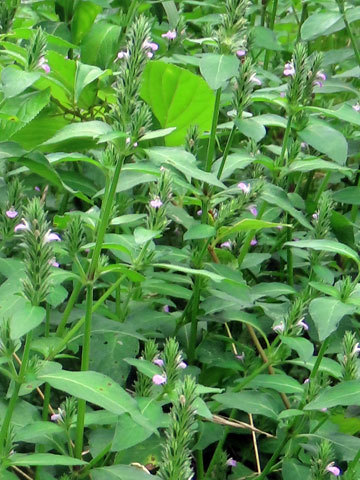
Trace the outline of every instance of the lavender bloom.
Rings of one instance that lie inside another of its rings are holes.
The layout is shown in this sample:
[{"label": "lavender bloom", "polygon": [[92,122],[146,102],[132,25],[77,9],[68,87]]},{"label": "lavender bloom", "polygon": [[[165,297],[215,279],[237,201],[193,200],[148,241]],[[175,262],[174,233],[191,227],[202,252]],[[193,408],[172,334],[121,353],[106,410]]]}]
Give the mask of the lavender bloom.
[{"label": "lavender bloom", "polygon": [[325,73],[321,71],[318,71],[316,75],[316,78],[322,81],[322,82],[326,81],[327,77]]},{"label": "lavender bloom", "polygon": [[340,468],[336,466],[334,462],[332,462],[326,466],[325,470],[335,476],[340,476],[341,472]]},{"label": "lavender bloom", "polygon": [[148,51],[147,53],[147,57],[150,59],[153,58],[154,55],[153,52]]},{"label": "lavender bloom", "polygon": [[258,242],[257,241],[255,238],[251,240],[250,245],[252,246],[256,246]]},{"label": "lavender bloom", "polygon": [[295,68],[293,64],[293,62],[289,62],[285,64],[283,74],[286,76],[294,76],[295,74]]},{"label": "lavender bloom", "polygon": [[280,323],[272,327],[273,330],[277,333],[281,333],[285,330],[285,326],[283,321],[280,322]]},{"label": "lavender bloom", "polygon": [[123,59],[128,57],[129,55],[128,51],[119,51],[117,55],[117,59],[114,61],[117,61],[119,59]]},{"label": "lavender bloom", "polygon": [[220,248],[226,248],[231,249],[232,247],[231,241],[229,239],[228,241],[221,243]]},{"label": "lavender bloom", "polygon": [[282,230],[283,228],[283,226],[282,225],[278,225],[276,228],[279,230]]},{"label": "lavender bloom", "polygon": [[41,191],[39,187],[37,186],[35,186],[34,189],[35,191],[40,192]]},{"label": "lavender bloom", "polygon": [[15,226],[14,231],[15,233],[19,231],[26,230],[30,230],[30,227],[28,223],[25,219],[22,219],[22,223],[19,224]]},{"label": "lavender bloom", "polygon": [[202,215],[202,210],[200,209],[197,211],[197,215],[200,216]]},{"label": "lavender bloom", "polygon": [[162,375],[157,374],[152,377],[153,384],[154,383],[156,385],[161,385],[166,383],[166,374]]},{"label": "lavender bloom", "polygon": [[59,235],[53,232],[52,233],[50,229],[45,235],[44,239],[44,243],[47,243],[55,241],[61,241],[61,239]]},{"label": "lavender bloom", "polygon": [[164,305],[163,310],[165,313],[169,313],[170,311],[169,305]]},{"label": "lavender bloom", "polygon": [[249,184],[245,184],[247,183],[240,182],[237,186],[238,188],[242,190],[242,192],[246,194],[250,193],[251,187],[251,185]]},{"label": "lavender bloom", "polygon": [[257,78],[255,73],[251,75],[250,80],[252,82],[260,86],[261,84],[262,86],[262,81],[258,78]]},{"label": "lavender bloom", "polygon": [[174,40],[177,36],[177,32],[174,30],[169,30],[169,31],[161,35],[162,38],[165,38],[169,40]]},{"label": "lavender bloom", "polygon": [[159,47],[159,45],[153,42],[149,42],[147,39],[143,44],[143,48],[152,50],[153,51],[157,51]]},{"label": "lavender bloom", "polygon": [[286,92],[282,91],[281,93],[280,91],[280,96],[281,98],[285,98],[286,96]]},{"label": "lavender bloom", "polygon": [[43,69],[47,74],[50,73],[51,70],[49,65],[46,62],[46,61],[45,57],[41,56],[38,63],[38,67]]},{"label": "lavender bloom", "polygon": [[304,384],[308,384],[310,382],[310,378],[306,378],[303,383]]},{"label": "lavender bloom", "polygon": [[237,58],[238,56],[239,58],[245,56],[247,52],[246,51],[245,49],[240,49],[236,51]]},{"label": "lavender bloom", "polygon": [[183,369],[187,368],[187,366],[188,366],[186,362],[182,361],[178,364],[178,368]]},{"label": "lavender bloom", "polygon": [[321,88],[323,87],[323,83],[321,81],[317,80],[313,82],[313,86],[319,86],[317,87]]},{"label": "lavender bloom", "polygon": [[226,463],[226,465],[232,467],[236,467],[237,465],[237,461],[232,458],[229,458]]},{"label": "lavender bloom", "polygon": [[245,353],[243,352],[239,355],[237,355],[234,357],[243,362],[245,359]]},{"label": "lavender bloom", "polygon": [[317,221],[319,217],[319,213],[318,212],[314,212],[316,213],[312,214],[312,218],[316,221]]},{"label": "lavender bloom", "polygon": [[52,422],[56,422],[61,421],[63,420],[63,416],[65,412],[58,408],[58,413],[56,414],[52,414],[50,419],[51,419]]},{"label": "lavender bloom", "polygon": [[61,265],[57,262],[55,257],[54,256],[51,260],[50,258],[49,264],[54,267],[57,268]]},{"label": "lavender bloom", "polygon": [[249,207],[249,210],[252,215],[256,217],[258,214],[258,213],[257,209],[255,205],[253,205]]},{"label": "lavender bloom", "polygon": [[6,211],[6,216],[11,219],[13,219],[17,217],[18,213],[14,208],[15,207],[11,207],[10,209]]},{"label": "lavender bloom", "polygon": [[160,208],[163,204],[163,203],[159,197],[155,197],[154,199],[150,201],[150,205],[151,207],[156,209]]},{"label": "lavender bloom", "polygon": [[304,317],[302,318],[298,321],[296,325],[300,327],[301,328],[302,328],[307,331],[309,330],[309,327],[306,322],[302,321],[304,320]]},{"label": "lavender bloom", "polygon": [[163,367],[164,365],[164,361],[162,359],[158,358],[157,358],[153,360],[153,363],[156,365],[160,367]]},{"label": "lavender bloom", "polygon": [[328,409],[325,407],[320,409],[322,412],[327,412]]},{"label": "lavender bloom", "polygon": [[351,107],[357,112],[359,112],[360,110],[360,103],[357,103]]}]

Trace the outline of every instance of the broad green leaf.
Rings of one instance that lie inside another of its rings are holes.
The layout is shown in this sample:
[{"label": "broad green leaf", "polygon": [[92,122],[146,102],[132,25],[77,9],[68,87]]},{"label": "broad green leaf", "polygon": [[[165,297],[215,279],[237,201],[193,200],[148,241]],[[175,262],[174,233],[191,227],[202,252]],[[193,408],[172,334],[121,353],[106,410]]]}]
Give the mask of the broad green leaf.
[{"label": "broad green leaf", "polygon": [[202,55],[199,66],[202,75],[212,90],[216,90],[225,86],[228,80],[237,75],[239,68],[239,61],[235,55],[231,56],[230,55],[207,53]]},{"label": "broad green leaf", "polygon": [[336,254],[342,255],[349,258],[353,260],[359,265],[359,257],[357,253],[352,249],[346,245],[340,243],[332,240],[320,239],[315,239],[313,240],[302,240],[291,242],[286,242],[284,245],[297,248],[307,248],[322,251],[330,252]]},{"label": "broad green leaf", "polygon": [[20,94],[33,84],[40,78],[41,74],[38,72],[29,72],[23,71],[13,66],[8,66],[3,69],[1,73],[1,79],[3,91],[6,98],[10,98],[16,96]]},{"label": "broad green leaf", "polygon": [[[105,73],[105,72],[97,67],[92,66],[84,64],[80,62],[77,62],[76,69],[75,83],[74,90],[74,99],[76,103],[77,103],[84,88]],[[83,3],[89,3],[88,1]]]},{"label": "broad green leaf", "polygon": [[333,199],[337,202],[353,205],[360,205],[360,187],[354,186],[356,187],[349,187],[339,190],[335,191],[333,194]]},{"label": "broad green leaf", "polygon": [[218,231],[217,238],[217,242],[225,237],[228,237],[233,234],[238,232],[245,231],[258,230],[266,228],[273,228],[279,226],[291,226],[278,223],[269,222],[255,219],[244,219],[234,225],[227,227],[221,227]]},{"label": "broad green leaf", "polygon": [[329,335],[335,331],[340,321],[345,315],[353,313],[356,309],[356,307],[342,303],[341,301],[334,298],[324,297],[326,298],[316,298],[312,300],[309,306],[309,312],[314,322],[317,329],[320,341],[325,340]]},{"label": "broad green leaf", "polygon": [[150,241],[154,238],[159,238],[157,237],[161,236],[161,231],[155,231],[146,229],[142,227],[136,227],[134,231],[134,235],[135,243],[138,245],[142,245]]},{"label": "broad green leaf", "polygon": [[83,1],[76,4],[76,7],[71,21],[71,25],[72,41],[76,44],[80,43],[84,36],[88,33],[92,26],[94,22],[96,17],[103,9],[91,1]]},{"label": "broad green leaf", "polygon": [[176,169],[187,177],[197,179],[205,182],[211,185],[214,185],[221,188],[225,188],[225,186],[222,182],[218,180],[214,174],[202,171],[196,165],[196,159],[192,154],[180,148],[157,147],[153,147],[145,150],[151,161],[158,165],[170,165],[176,168]]},{"label": "broad green leaf", "polygon": [[153,131],[151,131],[142,136],[139,140],[140,141],[146,141],[151,140],[156,138],[160,138],[169,135],[176,130],[176,127],[171,127],[169,128],[161,129]]},{"label": "broad green leaf", "polygon": [[213,226],[205,224],[202,224],[198,223],[200,224],[191,225],[187,232],[184,235],[184,240],[204,239],[213,237],[216,233],[216,229]]},{"label": "broad green leaf", "polygon": [[141,96],[151,107],[162,128],[176,127],[176,131],[166,137],[165,142],[168,146],[182,145],[188,129],[192,125],[198,125],[200,131],[210,130],[212,115],[214,107],[214,94],[203,79],[187,70],[181,68],[174,65],[158,61],[151,61],[147,65],[144,73]]},{"label": "broad green leaf", "polygon": [[[149,473],[146,473],[141,469],[134,466],[122,465],[113,465],[113,466],[94,469],[91,472],[93,480],[149,480]],[[160,480],[160,476],[152,475],[150,480]]]},{"label": "broad green leaf", "polygon": [[307,362],[313,355],[314,351],[314,347],[312,343],[308,339],[300,337],[293,337],[281,336],[281,341],[291,349],[296,351],[302,361]]},{"label": "broad green leaf", "polygon": [[77,465],[86,465],[87,463],[85,461],[64,455],[58,455],[46,453],[32,453],[26,454],[14,453],[8,460],[10,465],[21,466],[48,466],[62,465],[66,466]]},{"label": "broad green leaf", "polygon": [[[342,377],[342,368],[340,364],[331,358],[323,357],[320,364],[319,371],[338,379]],[[312,371],[317,360],[317,356],[314,356],[309,359],[305,361],[299,359],[289,360],[286,362],[294,365],[301,366],[311,371]]]},{"label": "broad green leaf", "polygon": [[283,50],[277,39],[274,31],[268,28],[261,26],[257,26],[253,28],[254,42],[256,47],[261,49],[276,50]]},{"label": "broad green leaf", "polygon": [[63,148],[67,146],[73,150],[73,142],[78,139],[87,140],[88,144],[93,140],[98,138],[102,135],[111,131],[111,127],[107,124],[97,120],[87,122],[75,123],[66,126],[62,129],[54,136],[42,144],[44,147],[56,145],[59,148]]},{"label": "broad green leaf", "polygon": [[325,154],[340,165],[344,165],[346,163],[348,148],[347,142],[343,134],[338,130],[336,130],[328,125],[324,122],[312,119],[306,128],[298,133],[298,134],[302,141],[307,143],[320,152]]},{"label": "broad green leaf", "polygon": [[[243,151],[239,151],[228,155],[223,172],[221,176],[222,180],[227,178],[231,176],[234,171],[238,170],[242,170],[255,161],[257,157],[254,157],[247,152]],[[213,172],[216,173],[218,172],[222,160],[222,156],[214,162],[212,169]]]},{"label": "broad green leaf", "polygon": [[317,107],[305,107],[305,110],[327,116],[331,118],[336,118],[350,123],[355,125],[360,126],[360,117],[359,112],[356,112],[351,106],[347,104],[343,104],[339,109],[333,110]]},{"label": "broad green leaf", "polygon": [[309,223],[305,216],[292,205],[287,195],[281,188],[274,185],[267,184],[264,189],[262,193],[262,197],[264,200],[272,205],[276,205],[283,210],[286,211],[293,217],[302,225],[308,229],[313,231],[313,226]]},{"label": "broad green leaf", "polygon": [[10,324],[11,336],[13,339],[17,339],[24,335],[38,326],[44,320],[46,312],[44,308],[37,306],[33,306],[28,300],[21,309],[17,309],[13,314],[10,320]]},{"label": "broad green leaf", "polygon": [[325,408],[331,408],[335,406],[342,406],[355,405],[360,406],[360,382],[356,380],[344,381],[338,384],[333,387],[329,387],[325,389],[312,401],[303,408],[306,410],[315,410]]},{"label": "broad green leaf", "polygon": [[20,442],[36,443],[51,440],[54,434],[60,434],[64,431],[61,426],[56,423],[45,421],[38,421],[26,426],[16,432],[15,441]]},{"label": "broad green leaf", "polygon": [[[137,424],[128,414],[123,414],[125,415],[120,416],[117,423],[114,437],[112,442],[111,451],[119,451],[124,450],[138,444],[142,442],[151,436],[152,432]],[[126,432],[126,435],[123,433]]]},{"label": "broad green leaf", "polygon": [[254,142],[258,142],[265,137],[266,133],[266,129],[262,124],[257,121],[256,117],[252,118],[234,120],[238,130],[244,135],[256,141]]},{"label": "broad green leaf", "polygon": [[124,358],[124,361],[128,364],[133,366],[137,368],[138,371],[150,378],[151,378],[155,375],[161,373],[161,369],[156,365],[150,362],[143,359],[131,358]]},{"label": "broad green leaf", "polygon": [[272,375],[260,374],[253,380],[248,384],[248,387],[261,388],[267,388],[272,389],[279,392],[288,393],[303,393],[303,387],[298,381],[291,377],[287,375],[283,374],[278,374]]},{"label": "broad green leaf", "polygon": [[81,49],[81,61],[87,64],[96,65],[103,69],[110,67],[119,49],[120,42],[119,42],[122,31],[122,28],[118,25],[112,23],[108,23],[102,20],[94,24],[88,34],[83,38]]},{"label": "broad green leaf", "polygon": [[224,280],[224,277],[221,276],[209,271],[201,269],[196,269],[185,267],[178,265],[169,264],[163,263],[154,263],[153,266],[156,267],[187,273],[194,275],[198,275],[206,277],[214,281],[215,282],[220,282]]},{"label": "broad green leaf", "polygon": [[281,283],[275,282],[269,282],[267,283],[259,283],[251,287],[250,294],[253,301],[257,300],[259,298],[265,297],[270,297],[274,298],[278,297],[282,295],[292,295],[296,294],[296,291],[292,286]]},{"label": "broad green leaf", "polygon": [[236,393],[229,392],[222,394],[214,395],[213,399],[218,402],[226,408],[234,408],[249,413],[263,415],[270,418],[277,419],[281,409],[281,405],[271,395],[254,390],[252,391],[244,391]]},{"label": "broad green leaf", "polygon": [[300,464],[297,460],[293,459],[285,459],[282,466],[282,476],[283,480],[311,480],[312,477],[310,468],[304,465]]},{"label": "broad green leaf", "polygon": [[334,170],[344,172],[351,172],[351,169],[345,166],[342,166],[336,163],[331,162],[320,159],[316,157],[312,157],[302,160],[298,160],[291,163],[289,167],[289,172],[307,172],[315,170]]},{"label": "broad green leaf", "polygon": [[344,28],[344,24],[342,19],[342,15],[337,11],[333,12],[327,12],[315,13],[308,17],[303,24],[301,28],[301,36],[303,40],[307,41],[312,40],[320,36],[324,35],[328,35]]}]

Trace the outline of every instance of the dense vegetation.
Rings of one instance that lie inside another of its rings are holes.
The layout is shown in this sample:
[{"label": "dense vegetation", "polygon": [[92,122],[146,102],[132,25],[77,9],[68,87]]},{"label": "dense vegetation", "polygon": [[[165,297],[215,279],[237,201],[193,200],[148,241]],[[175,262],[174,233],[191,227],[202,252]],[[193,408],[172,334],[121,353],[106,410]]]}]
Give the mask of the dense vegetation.
[{"label": "dense vegetation", "polygon": [[360,2],[353,0],[169,0],[2,0],[0,7],[0,249],[0,479],[187,480],[238,479],[329,480],[340,475],[346,480],[360,479],[360,376],[359,367],[360,259],[358,254],[360,189],[359,152]]}]

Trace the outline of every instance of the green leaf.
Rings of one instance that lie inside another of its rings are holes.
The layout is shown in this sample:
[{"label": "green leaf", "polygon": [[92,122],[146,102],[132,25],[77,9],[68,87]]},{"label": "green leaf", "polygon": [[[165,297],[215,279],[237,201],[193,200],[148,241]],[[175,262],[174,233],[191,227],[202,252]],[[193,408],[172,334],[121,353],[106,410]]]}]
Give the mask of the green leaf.
[{"label": "green leaf", "polygon": [[161,372],[160,368],[154,364],[150,362],[143,359],[131,358],[124,358],[124,361],[130,365],[134,366],[142,373],[150,378],[157,374],[160,374]]},{"label": "green leaf", "polygon": [[260,374],[248,384],[248,387],[263,388],[267,388],[272,389],[279,392],[288,393],[303,393],[303,386],[297,381],[291,377],[285,374],[278,374],[272,375]]},{"label": "green leaf", "polygon": [[266,129],[262,124],[257,121],[256,116],[255,118],[239,119],[235,119],[235,124],[240,132],[244,135],[256,141],[254,142],[258,142],[265,137],[266,133]]},{"label": "green leaf", "polygon": [[360,187],[356,186],[354,187],[348,187],[337,191],[333,193],[333,199],[337,202],[353,205],[360,205]]},{"label": "green leaf", "polygon": [[316,157],[310,157],[303,160],[298,160],[291,163],[289,167],[289,172],[307,172],[315,170],[332,170],[344,172],[351,172],[351,169],[345,166],[341,166],[341,165],[320,159]]},{"label": "green leaf", "polygon": [[209,271],[201,269],[195,269],[178,265],[169,264],[163,263],[154,263],[153,266],[156,267],[187,273],[191,274],[192,275],[198,275],[206,277],[214,281],[215,282],[220,282],[224,280],[224,277],[221,276]]},{"label": "green leaf", "polygon": [[338,405],[344,406],[355,405],[360,406],[360,382],[356,379],[351,381],[344,381],[338,384],[333,387],[329,387],[325,389],[312,401],[303,408],[306,410],[316,410],[324,408],[331,408]]},{"label": "green leaf", "polygon": [[324,35],[328,35],[341,29],[345,26],[342,19],[342,15],[338,12],[323,12],[319,13],[315,13],[307,18],[303,24],[301,28],[301,36],[304,41],[312,40],[320,36]]},{"label": "green leaf", "polygon": [[196,159],[192,154],[180,148],[157,147],[153,147],[145,150],[151,161],[159,165],[170,165],[176,168],[176,169],[187,177],[194,178],[205,182],[211,185],[214,185],[223,189],[226,187],[222,182],[218,180],[214,174],[202,171],[196,165]]},{"label": "green leaf", "polygon": [[10,323],[11,336],[13,339],[17,339],[24,335],[38,326],[44,320],[46,312],[44,308],[37,306],[33,306],[30,302],[26,302],[24,306],[20,309],[17,309],[13,314],[11,318]]},{"label": "green leaf", "polygon": [[285,459],[282,466],[282,476],[283,480],[311,480],[312,477],[310,468],[304,465],[300,464],[297,460],[293,459]]},{"label": "green leaf", "polygon": [[324,297],[326,298],[316,298],[312,300],[309,306],[309,312],[314,322],[317,329],[320,341],[325,340],[329,335],[335,331],[340,321],[345,315],[353,313],[356,309],[356,307],[342,303],[341,301],[334,298]]},{"label": "green leaf", "polygon": [[[77,62],[75,79],[74,94],[74,101],[77,103],[84,88],[105,73],[105,72],[97,67],[92,66],[84,64],[80,62]],[[89,3],[88,1],[83,3]]]},{"label": "green leaf", "polygon": [[141,96],[151,107],[162,128],[174,127],[178,128],[173,133],[166,137],[165,144],[171,146],[182,145],[184,141],[188,128],[192,125],[198,124],[200,131],[210,130],[212,117],[214,106],[214,95],[212,91],[203,79],[187,70],[181,68],[174,65],[158,61],[152,61],[148,63],[144,72]]},{"label": "green leaf", "polygon": [[113,129],[107,124],[97,120],[93,121],[69,124],[63,128],[51,138],[42,144],[44,146],[55,145],[59,148],[63,148],[68,145],[72,151],[74,146],[73,141],[77,139],[89,140],[93,140],[99,138],[100,136],[110,132]]},{"label": "green leaf", "polygon": [[204,239],[213,237],[216,233],[216,229],[213,226],[199,223],[200,224],[191,225],[187,232],[184,235],[184,240]]},{"label": "green leaf", "polygon": [[[325,357],[323,357],[320,364],[319,371],[338,379],[342,377],[342,369],[341,365],[332,359]],[[299,359],[289,360],[286,362],[295,365],[300,366],[309,370],[312,371],[314,367],[317,360],[316,355],[305,361]]]},{"label": "green leaf", "polygon": [[68,466],[75,465],[86,465],[88,462],[64,455],[58,455],[46,453],[35,453],[25,454],[15,453],[9,457],[8,461],[10,465],[21,466],[45,466],[49,465],[53,466],[60,465]]},{"label": "green leaf", "polygon": [[269,222],[261,220],[253,219],[244,219],[232,226],[226,227],[221,227],[218,231],[217,239],[216,240],[217,242],[225,237],[228,237],[233,234],[238,232],[245,231],[258,230],[266,228],[273,228],[279,226],[291,226],[285,224]]},{"label": "green leaf", "polygon": [[16,96],[20,94],[33,84],[40,78],[41,74],[38,72],[26,72],[19,69],[13,66],[8,66],[3,69],[1,73],[1,78],[3,91],[6,98],[10,98]]},{"label": "green leaf", "polygon": [[351,106],[347,104],[343,104],[339,109],[333,110],[317,107],[305,107],[305,110],[327,116],[331,118],[336,118],[350,123],[355,125],[360,126],[360,117],[359,113],[354,110]]},{"label": "green leaf", "polygon": [[347,142],[343,134],[338,130],[331,127],[324,122],[312,119],[306,128],[298,133],[301,140],[307,143],[320,152],[325,154],[330,158],[341,165],[346,163],[348,148]]},{"label": "green leaf", "polygon": [[[132,447],[142,442],[151,436],[152,432],[135,423],[131,417],[127,414],[123,414],[125,415],[120,416],[117,423],[114,437],[112,442],[111,451],[119,451],[127,449]],[[126,435],[123,433],[126,432]]]},{"label": "green leaf", "polygon": [[277,39],[274,31],[268,28],[261,26],[257,26],[252,29],[254,36],[254,42],[256,47],[261,49],[276,50],[283,50]]},{"label": "green leaf", "polygon": [[90,30],[97,16],[103,9],[91,1],[83,1],[76,4],[76,6],[71,22],[71,26],[72,40],[75,44],[79,44],[83,38]]},{"label": "green leaf", "polygon": [[37,443],[41,442],[45,442],[51,440],[54,434],[62,434],[63,430],[60,425],[52,422],[44,421],[38,421],[25,426],[21,429],[16,432],[15,441],[20,442]]},{"label": "green leaf", "polygon": [[146,229],[142,227],[136,227],[134,231],[134,235],[135,243],[138,245],[142,245],[150,241],[154,238],[159,238],[157,237],[161,236],[161,231],[155,231]]},{"label": "green leaf", "polygon": [[239,66],[239,61],[235,55],[231,56],[230,55],[207,53],[208,54],[203,54],[199,65],[201,73],[211,89],[216,90],[225,86],[228,80],[238,74]]},{"label": "green leaf", "polygon": [[[144,472],[139,468],[133,466],[123,465],[114,465],[109,467],[104,467],[92,470],[91,473],[93,480],[149,480],[149,474]],[[152,475],[150,480],[160,480],[160,476]]]},{"label": "green leaf", "polygon": [[101,21],[94,24],[88,34],[83,38],[81,49],[81,61],[87,64],[96,65],[103,69],[110,67],[119,49],[120,42],[119,42],[122,31],[121,27],[112,23],[108,23]]},{"label": "green leaf", "polygon": [[161,138],[170,134],[176,130],[176,127],[171,127],[169,128],[161,129],[153,131],[151,131],[142,136],[139,140],[140,141],[146,141],[151,140],[157,138]]},{"label": "green leaf", "polygon": [[283,245],[285,245],[296,248],[308,248],[320,251],[325,251],[330,252],[336,254],[342,255],[353,260],[359,265],[359,258],[357,252],[352,249],[346,245],[340,243],[332,240],[320,239],[318,240],[302,240],[291,242],[287,242]]},{"label": "green leaf", "polygon": [[222,394],[214,395],[213,399],[222,405],[227,408],[234,408],[249,413],[263,415],[277,420],[278,415],[281,409],[280,405],[271,395],[253,390],[254,391],[244,391],[236,393],[229,392]]}]

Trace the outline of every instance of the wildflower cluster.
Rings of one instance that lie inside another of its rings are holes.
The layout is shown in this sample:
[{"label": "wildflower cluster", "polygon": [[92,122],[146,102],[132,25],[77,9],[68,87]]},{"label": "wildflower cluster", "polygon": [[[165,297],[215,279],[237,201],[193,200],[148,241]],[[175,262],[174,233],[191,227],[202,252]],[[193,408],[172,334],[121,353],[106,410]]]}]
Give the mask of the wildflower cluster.
[{"label": "wildflower cluster", "polygon": [[247,27],[246,10],[249,4],[248,0],[226,0],[225,5],[225,12],[221,16],[221,22],[216,34],[216,39],[220,51],[224,53],[236,53],[238,57],[245,55],[248,50]]},{"label": "wildflower cluster", "polygon": [[24,187],[22,183],[17,177],[8,184],[8,199],[6,203],[5,209],[5,213],[1,217],[0,229],[1,233],[1,238],[5,241],[13,237],[14,232],[14,228],[20,217],[21,219],[21,211],[23,200],[23,193]]},{"label": "wildflower cluster", "polygon": [[341,362],[342,364],[342,376],[343,380],[357,380],[359,376],[357,361],[360,350],[359,343],[354,332],[346,331],[343,338],[342,347],[343,353]]},{"label": "wildflower cluster", "polygon": [[148,214],[147,222],[149,230],[161,231],[165,230],[169,222],[166,216],[166,206],[172,199],[171,183],[172,185],[170,172],[165,168],[161,166],[161,174],[158,182],[151,184],[149,194],[150,200],[147,206]]},{"label": "wildflower cluster", "polygon": [[327,440],[322,440],[320,444],[317,449],[316,455],[313,457],[311,469],[312,479],[317,480],[322,480],[327,477],[328,473],[336,477],[340,475],[342,470],[337,466],[333,460],[334,456],[334,452],[331,443]]},{"label": "wildflower cluster", "polygon": [[29,71],[41,68],[45,73],[50,73],[50,68],[45,57],[46,53],[47,43],[45,34],[41,28],[38,28],[33,34],[30,40],[28,48],[28,57],[27,61],[28,63],[27,67]]},{"label": "wildflower cluster", "polygon": [[153,359],[153,363],[157,365],[164,370],[163,371],[162,374],[158,374],[154,375],[152,380],[155,385],[167,384],[167,389],[170,391],[175,385],[179,377],[180,371],[188,366],[182,358],[182,352],[180,351],[178,342],[175,339],[171,338],[166,341],[163,352],[162,358],[158,355]]}]

